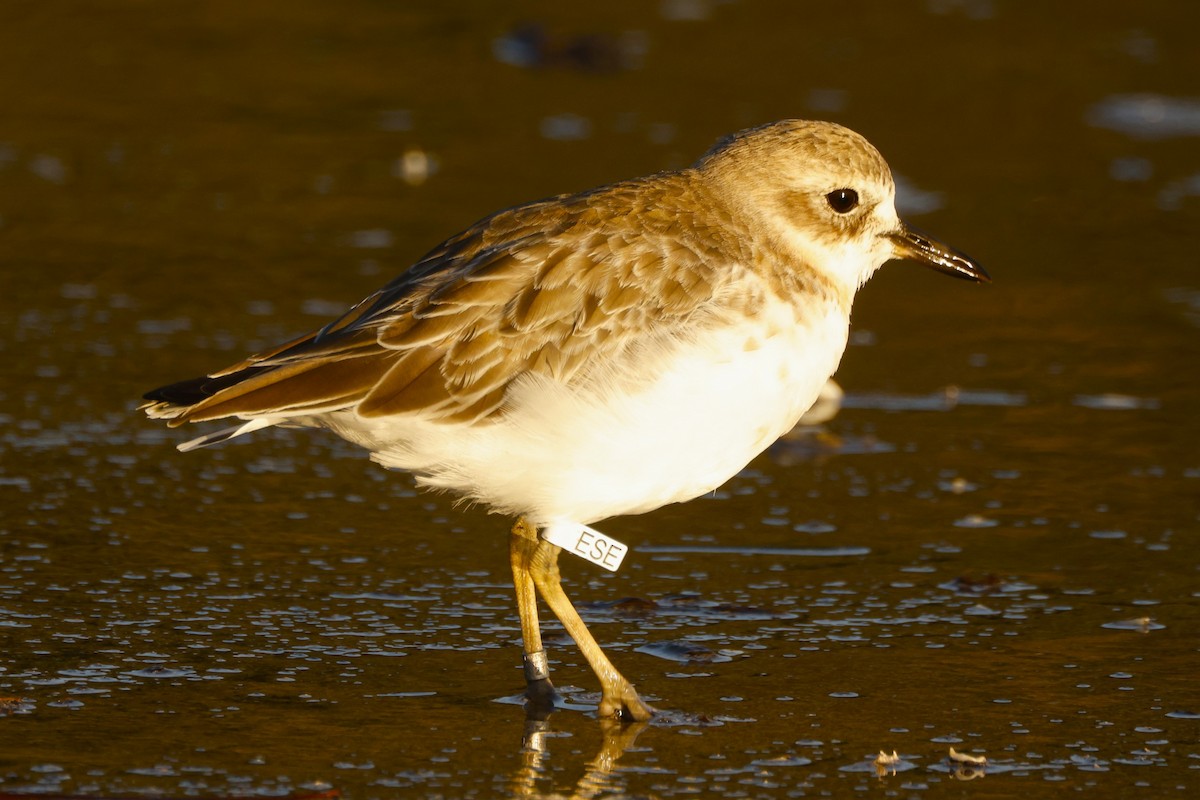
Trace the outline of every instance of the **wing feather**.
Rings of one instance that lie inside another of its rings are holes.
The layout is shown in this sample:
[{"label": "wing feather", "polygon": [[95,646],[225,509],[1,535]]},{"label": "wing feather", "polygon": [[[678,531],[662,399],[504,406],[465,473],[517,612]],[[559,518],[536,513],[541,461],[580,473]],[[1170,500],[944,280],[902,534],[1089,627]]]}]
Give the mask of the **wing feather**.
[{"label": "wing feather", "polygon": [[375,417],[440,409],[450,397],[439,367],[444,355],[438,348],[424,345],[406,350],[391,368],[370,389],[357,405],[358,412],[365,417]]},{"label": "wing feather", "polygon": [[637,344],[651,321],[658,332],[685,331],[719,300],[738,260],[747,258],[736,230],[725,220],[706,229],[697,217],[683,214],[681,207],[703,207],[711,198],[699,197],[686,171],[519,207],[493,216],[441,244],[406,272],[319,331],[290,341],[217,373],[212,395],[192,405],[181,408],[161,391],[147,395],[151,412],[183,422],[234,416],[245,418],[294,415],[353,408],[362,416],[415,415],[442,422],[480,421],[502,413],[507,390],[524,374],[542,374],[560,381],[582,380],[602,359],[619,357]]},{"label": "wing feather", "polygon": [[361,356],[352,358],[314,359],[292,362],[267,370],[252,368],[244,371],[251,374],[235,384],[220,390],[190,407],[186,414],[176,420],[172,424],[254,414],[295,415],[343,407],[350,398],[357,398],[378,382],[381,371],[387,367],[380,359]]}]

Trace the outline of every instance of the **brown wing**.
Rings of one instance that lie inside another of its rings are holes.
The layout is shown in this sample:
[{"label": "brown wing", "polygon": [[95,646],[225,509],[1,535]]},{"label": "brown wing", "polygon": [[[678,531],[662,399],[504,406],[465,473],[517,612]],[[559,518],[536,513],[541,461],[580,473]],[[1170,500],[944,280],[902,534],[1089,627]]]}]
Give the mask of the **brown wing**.
[{"label": "brown wing", "polygon": [[[534,372],[568,382],[602,359],[632,346],[642,332],[688,326],[727,281],[731,263],[746,262],[727,218],[720,227],[703,224],[712,213],[682,174],[616,185],[581,195],[550,200],[496,214],[439,246],[404,274],[324,328],[203,379],[166,387],[148,395],[154,416],[176,417],[173,424],[231,416],[300,415],[354,406],[365,416],[415,414],[446,422],[486,419],[500,411],[507,388],[521,375]],[[193,397],[185,388],[203,393],[184,408],[180,404]]]}]

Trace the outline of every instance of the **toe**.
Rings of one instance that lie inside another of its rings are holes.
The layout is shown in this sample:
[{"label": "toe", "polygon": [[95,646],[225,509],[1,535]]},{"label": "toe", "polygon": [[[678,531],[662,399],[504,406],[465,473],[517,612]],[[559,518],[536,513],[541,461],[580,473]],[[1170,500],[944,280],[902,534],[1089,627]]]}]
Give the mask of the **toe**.
[{"label": "toe", "polygon": [[611,694],[605,693],[599,706],[599,715],[603,718],[613,718],[631,722],[643,722],[649,720],[654,713],[654,709],[643,702],[632,685],[627,683]]}]

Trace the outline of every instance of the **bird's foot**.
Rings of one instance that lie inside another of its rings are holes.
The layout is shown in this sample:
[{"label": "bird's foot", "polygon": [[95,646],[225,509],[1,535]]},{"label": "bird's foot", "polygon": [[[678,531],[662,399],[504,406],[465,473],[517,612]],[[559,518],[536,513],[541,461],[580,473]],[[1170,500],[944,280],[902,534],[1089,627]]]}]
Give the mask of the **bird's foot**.
[{"label": "bird's foot", "polygon": [[527,716],[531,719],[543,719],[551,714],[556,708],[561,699],[559,694],[548,677],[528,682],[525,694]]},{"label": "bird's foot", "polygon": [[603,718],[619,719],[623,722],[644,722],[649,720],[656,711],[641,700],[633,685],[625,680],[612,687],[605,687],[598,710],[599,716]]}]

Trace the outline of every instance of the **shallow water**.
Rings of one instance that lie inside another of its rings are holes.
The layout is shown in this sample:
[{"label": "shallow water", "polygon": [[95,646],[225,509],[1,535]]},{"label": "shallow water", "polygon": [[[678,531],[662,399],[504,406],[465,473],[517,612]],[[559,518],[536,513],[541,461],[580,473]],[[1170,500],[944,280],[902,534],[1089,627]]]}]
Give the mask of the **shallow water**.
[{"label": "shallow water", "polygon": [[[0,793],[195,796],[302,794],[331,788],[351,797],[636,796],[792,797],[836,793],[1044,795],[1061,789],[1186,795],[1200,786],[1200,559],[1200,326],[1197,12],[1186,4],[907,2],[868,7],[675,0],[587,8],[535,2],[510,13],[491,5],[212,3],[189,9],[114,3],[65,15],[32,3],[13,6],[0,30],[0,326]],[[569,707],[535,722],[520,707],[519,631],[507,565],[507,522],[421,493],[332,436],[272,430],[224,447],[179,455],[172,446],[186,438],[133,413],[143,390],[217,367],[324,322],[483,213],[518,202],[687,163],[724,132],[790,115],[834,118],[869,135],[902,178],[902,214],[985,263],[996,283],[978,288],[895,263],[861,292],[839,381],[848,394],[834,419],[784,439],[713,496],[600,526],[634,548],[617,574],[564,562],[569,593],[615,662],[663,714],[648,726],[615,727],[595,720],[596,682],[559,627],[546,625],[552,665]],[[950,750],[989,759],[984,766],[951,759]]]}]

